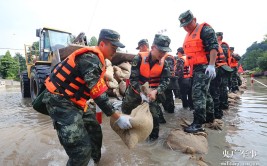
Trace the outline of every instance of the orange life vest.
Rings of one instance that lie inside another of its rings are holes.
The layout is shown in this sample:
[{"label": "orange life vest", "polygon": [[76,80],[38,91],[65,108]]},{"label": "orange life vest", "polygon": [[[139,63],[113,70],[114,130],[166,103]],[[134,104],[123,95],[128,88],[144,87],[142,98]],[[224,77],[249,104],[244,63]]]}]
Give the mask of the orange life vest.
[{"label": "orange life vest", "polygon": [[169,54],[166,54],[164,57],[166,61],[167,58],[171,58],[173,62],[173,68],[171,67],[170,69],[172,70],[170,70],[172,78],[173,77],[175,77],[175,72],[177,67],[177,63],[175,58],[173,58],[175,57]]},{"label": "orange life vest", "polygon": [[[231,54],[230,61],[230,67],[233,68],[238,66],[238,61],[234,58],[233,58]],[[232,54],[234,54],[233,52]]]},{"label": "orange life vest", "polygon": [[[104,93],[108,88],[105,83],[104,79],[105,69],[105,64],[104,57],[98,47],[84,47],[75,51],[65,59],[57,65],[50,75],[45,81],[45,85],[48,91],[54,94],[58,94],[63,96],[67,98],[76,104],[84,108],[86,105],[86,101],[90,99],[90,97],[94,99]],[[91,52],[97,55],[100,60],[102,64],[102,72],[98,81],[93,87],[92,90],[88,88],[83,78],[78,72],[76,68],[75,58],[87,52]]]},{"label": "orange life vest", "polygon": [[159,63],[155,63],[151,69],[148,59],[149,55],[149,52],[140,52],[139,55],[141,57],[142,61],[140,67],[140,71],[139,82],[142,84],[146,83],[144,82],[149,82],[149,86],[153,88],[157,87],[159,86],[161,74],[164,66],[164,62],[165,58],[162,58]]},{"label": "orange life vest", "polygon": [[188,78],[192,77],[192,72],[189,70],[191,70],[191,66],[189,65],[189,61],[187,57],[185,55],[180,58],[183,59],[184,63],[183,72],[183,78]]},{"label": "orange life vest", "polygon": [[188,57],[188,58],[190,65],[208,64],[207,56],[208,52],[206,52],[202,41],[200,37],[200,34],[202,29],[204,25],[207,25],[210,26],[206,23],[201,23],[203,24],[198,24],[192,33],[187,33],[187,34],[184,41],[183,48],[185,53]]},{"label": "orange life vest", "polygon": [[[226,63],[227,61],[228,66],[230,66],[230,62],[231,56],[230,48],[228,44],[229,43],[227,43],[223,41],[219,41],[219,45],[222,49],[222,45],[226,45],[227,47],[227,55],[225,55],[227,60]],[[219,51],[220,51],[220,50],[219,49]]]},{"label": "orange life vest", "polygon": [[224,54],[223,50],[220,44],[219,43],[218,53],[216,57],[216,63],[215,61],[216,67],[219,67],[223,65],[227,65],[226,58]]}]

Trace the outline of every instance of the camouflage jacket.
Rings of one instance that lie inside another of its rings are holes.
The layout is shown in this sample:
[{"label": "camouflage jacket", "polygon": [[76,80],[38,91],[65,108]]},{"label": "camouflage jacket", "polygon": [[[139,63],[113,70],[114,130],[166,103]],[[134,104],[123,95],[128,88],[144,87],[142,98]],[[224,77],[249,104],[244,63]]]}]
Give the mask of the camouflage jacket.
[{"label": "camouflage jacket", "polygon": [[[93,89],[91,88],[97,83],[102,72],[101,67],[102,69],[102,65],[97,55],[96,55],[92,53],[85,53],[85,54],[78,56],[75,61],[77,65],[76,68],[81,75],[84,79],[89,89]],[[107,116],[111,116],[115,111],[115,110],[109,100],[108,94],[104,93],[98,97],[95,99],[94,100],[95,102],[99,107]]]},{"label": "camouflage jacket", "polygon": [[202,38],[203,44],[205,48],[204,48],[206,52],[210,52],[212,49],[216,49],[218,52],[219,45],[217,39],[216,34],[213,28],[210,26],[205,25],[202,29],[200,36],[201,40]]},{"label": "camouflage jacket", "polygon": [[[131,72],[130,78],[130,82],[133,87],[133,88],[139,92],[141,91],[141,84],[139,83],[140,67],[142,59],[140,59],[142,58],[138,55],[133,58]],[[168,63],[165,60],[164,62],[164,66],[161,74],[160,83],[158,87],[157,88],[158,94],[162,94],[168,87],[168,85],[170,81],[170,71]],[[158,61],[154,62],[152,62],[151,58],[151,54],[149,54],[149,59],[150,67],[151,67],[156,63],[158,63]]]}]

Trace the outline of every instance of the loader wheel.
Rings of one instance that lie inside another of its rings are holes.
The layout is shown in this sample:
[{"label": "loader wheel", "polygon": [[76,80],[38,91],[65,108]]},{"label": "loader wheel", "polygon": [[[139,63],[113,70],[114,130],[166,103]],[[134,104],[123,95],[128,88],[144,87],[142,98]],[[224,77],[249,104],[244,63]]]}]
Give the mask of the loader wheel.
[{"label": "loader wheel", "polygon": [[27,71],[23,71],[22,73],[21,71],[20,78],[20,84],[22,97],[25,98],[30,97],[30,80],[29,80]]},{"label": "loader wheel", "polygon": [[30,89],[31,99],[33,102],[35,98],[45,89],[44,82],[46,78],[50,73],[50,66],[40,65],[39,66],[35,66],[31,71],[30,84]]}]

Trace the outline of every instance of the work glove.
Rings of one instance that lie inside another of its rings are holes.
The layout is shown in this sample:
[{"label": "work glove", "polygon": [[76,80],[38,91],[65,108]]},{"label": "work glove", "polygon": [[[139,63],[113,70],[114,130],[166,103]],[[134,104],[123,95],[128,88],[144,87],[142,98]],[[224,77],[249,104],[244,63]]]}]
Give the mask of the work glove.
[{"label": "work glove", "polygon": [[142,104],[143,102],[147,102],[148,103],[149,102],[149,98],[144,94],[141,92],[140,95],[142,100]]},{"label": "work glove", "polygon": [[206,67],[205,75],[206,74],[210,77],[208,78],[214,79],[216,76],[215,66],[213,65],[208,65],[207,69]]},{"label": "work glove", "polygon": [[132,126],[129,120],[131,117],[130,116],[122,115],[118,118],[119,119],[114,122],[117,123],[120,128],[123,129],[128,129],[132,128]]}]

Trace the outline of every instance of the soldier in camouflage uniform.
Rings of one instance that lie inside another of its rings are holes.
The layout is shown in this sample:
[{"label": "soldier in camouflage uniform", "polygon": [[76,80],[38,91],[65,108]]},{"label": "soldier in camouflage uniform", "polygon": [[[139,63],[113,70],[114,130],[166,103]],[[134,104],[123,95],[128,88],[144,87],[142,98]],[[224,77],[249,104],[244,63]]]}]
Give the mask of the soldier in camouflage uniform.
[{"label": "soldier in camouflage uniform", "polygon": [[239,87],[242,83],[242,82],[238,73],[238,61],[242,58],[239,55],[234,53],[234,47],[230,47],[231,55],[230,53],[231,57],[230,55],[230,60],[228,61],[230,65],[233,70],[233,73],[232,71],[231,76],[229,81],[230,85],[229,88],[231,92],[236,93],[238,90],[239,92]]},{"label": "soldier in camouflage uniform", "polygon": [[190,10],[189,10],[179,15],[180,26],[188,33],[185,38],[184,42],[183,47],[185,53],[188,57],[191,68],[193,67],[193,76],[192,93],[194,109],[194,119],[192,124],[185,128],[185,132],[192,133],[203,131],[202,124],[206,122],[213,122],[214,118],[214,110],[213,101],[209,91],[210,80],[216,77],[215,66],[215,61],[218,50],[218,44],[216,36],[214,30],[211,26],[206,23],[200,24],[197,23],[195,18]]},{"label": "soldier in camouflage uniform", "polygon": [[[223,115],[223,113],[221,105],[225,103],[225,101],[228,106],[228,102],[227,83],[228,77],[230,73],[233,70],[228,66],[227,59],[227,54],[228,56],[227,49],[226,50],[226,54],[223,50],[222,45],[226,45],[226,43],[223,43],[222,40],[222,32],[218,32],[216,33],[219,45],[219,49],[216,60],[216,78],[211,81],[210,88],[210,93],[213,99],[214,103],[214,114],[216,119],[222,119]],[[226,83],[225,81],[226,79]]]},{"label": "soldier in camouflage uniform", "polygon": [[228,44],[224,41],[222,41],[223,39],[223,32],[218,32],[216,33],[218,41],[218,42],[222,49],[226,59],[227,65],[223,65],[220,71],[219,71],[221,79],[220,90],[219,95],[220,93],[219,100],[219,105],[217,105],[218,103],[216,102],[215,108],[216,106],[220,111],[219,115],[217,111],[214,111],[217,113],[215,114],[216,118],[221,119],[221,118],[223,115],[223,114],[222,110],[227,109],[229,108],[228,95],[228,89],[227,91],[228,84],[228,80],[230,77],[232,71],[233,71],[229,66],[228,61],[230,54],[230,48]]},{"label": "soldier in camouflage uniform", "polygon": [[174,107],[173,91],[179,89],[178,84],[178,76],[177,78],[175,74],[176,70],[176,60],[172,55],[168,54],[167,54],[165,58],[166,62],[167,61],[170,68],[171,77],[170,78],[170,82],[168,87],[165,91],[164,93],[166,97],[165,103],[164,101],[162,104],[163,106],[165,111],[169,113],[174,113],[174,111],[175,105]]},{"label": "soldier in camouflage uniform", "polygon": [[149,44],[147,39],[141,39],[138,43],[138,47],[136,49],[140,51],[138,52],[149,52]]},{"label": "soldier in camouflage uniform", "polygon": [[104,58],[111,59],[113,55],[118,47],[125,47],[119,40],[120,36],[117,32],[107,29],[102,29],[99,36],[98,46],[94,47],[79,47],[64,60],[57,65],[45,82],[45,84],[47,91],[44,96],[43,101],[46,105],[49,114],[53,121],[54,127],[57,131],[59,140],[69,157],[67,164],[69,166],[87,166],[91,157],[96,163],[101,159],[102,132],[100,124],[96,121],[95,113],[87,107],[86,101],[93,97],[95,102],[106,115],[114,117],[117,121],[116,122],[121,129],[127,129],[131,128],[130,117],[116,113],[106,93],[107,87],[103,78],[105,71],[105,63]]},{"label": "soldier in camouflage uniform", "polygon": [[[155,37],[150,52],[146,53],[140,53],[136,56],[134,58],[132,62],[131,74],[130,79],[130,84],[126,90],[122,105],[122,109],[125,114],[130,114],[132,110],[141,104],[142,100],[141,96],[144,96],[141,92],[141,87],[145,82],[149,82],[149,86],[153,89],[148,95],[150,99],[149,105],[150,111],[153,117],[153,129],[149,137],[152,141],[157,139],[159,135],[159,103],[164,100],[164,92],[167,88],[170,81],[170,72],[168,64],[163,58],[166,53],[172,50],[169,47],[170,41],[169,37],[162,35],[155,35]],[[151,76],[154,75],[154,77]]]},{"label": "soldier in camouflage uniform", "polygon": [[190,67],[188,64],[188,60],[186,56],[182,47],[179,47],[177,50],[177,54],[179,58],[177,62],[178,84],[179,83],[180,90],[182,103],[183,108],[186,109],[189,107],[189,110],[194,110],[192,96],[192,77],[190,73]]},{"label": "soldier in camouflage uniform", "polygon": [[[149,46],[148,40],[146,39],[141,39],[138,43],[138,45],[136,49],[140,50],[138,51],[141,52],[148,52],[150,51]],[[158,108],[157,108],[159,111],[159,123],[166,123],[166,121],[164,117],[163,112],[160,106],[158,104]]]}]

